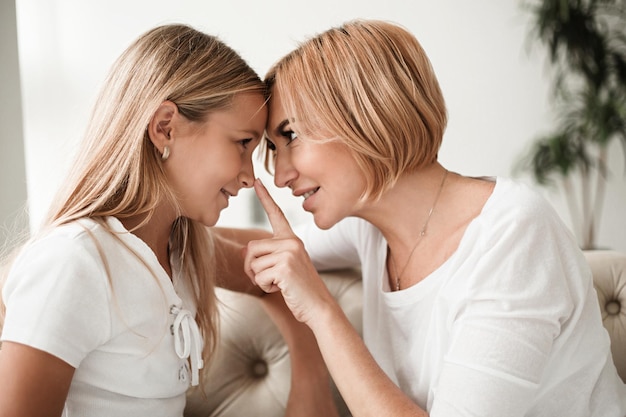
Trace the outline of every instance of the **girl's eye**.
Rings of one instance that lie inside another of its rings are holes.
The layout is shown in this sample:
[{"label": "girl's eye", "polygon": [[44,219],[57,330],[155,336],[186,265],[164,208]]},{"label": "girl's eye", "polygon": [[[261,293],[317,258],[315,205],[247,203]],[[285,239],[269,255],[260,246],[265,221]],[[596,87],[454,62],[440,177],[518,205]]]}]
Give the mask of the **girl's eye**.
[{"label": "girl's eye", "polygon": [[249,138],[248,138],[238,141],[238,143],[245,149],[246,149],[248,144],[253,140]]},{"label": "girl's eye", "polygon": [[269,150],[275,152],[276,150],[276,145],[268,139],[266,139],[267,147]]}]

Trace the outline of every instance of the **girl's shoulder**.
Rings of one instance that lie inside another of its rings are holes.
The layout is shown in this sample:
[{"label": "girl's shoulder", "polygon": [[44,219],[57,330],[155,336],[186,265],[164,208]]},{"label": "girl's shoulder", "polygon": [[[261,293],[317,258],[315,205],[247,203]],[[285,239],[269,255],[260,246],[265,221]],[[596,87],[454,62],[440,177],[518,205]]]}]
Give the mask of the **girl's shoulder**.
[{"label": "girl's shoulder", "polygon": [[23,246],[16,258],[14,264],[21,265],[25,263],[30,265],[36,258],[38,263],[51,263],[90,264],[94,266],[94,262],[101,265],[101,254],[103,246],[108,246],[107,241],[110,237],[110,232],[106,224],[106,220],[100,220],[88,218],[84,218],[42,230]]}]

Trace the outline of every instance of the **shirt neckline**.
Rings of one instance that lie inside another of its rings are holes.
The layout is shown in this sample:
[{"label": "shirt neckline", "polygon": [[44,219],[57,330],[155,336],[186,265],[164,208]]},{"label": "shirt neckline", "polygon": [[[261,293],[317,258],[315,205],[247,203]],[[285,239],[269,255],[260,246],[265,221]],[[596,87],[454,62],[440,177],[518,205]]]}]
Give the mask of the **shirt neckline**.
[{"label": "shirt neckline", "polygon": [[473,231],[482,220],[482,219],[489,210],[494,201],[498,199],[505,182],[502,177],[492,176],[473,177],[494,182],[494,188],[491,194],[486,201],[478,215],[471,220],[463,234],[455,251],[436,269],[413,286],[397,291],[391,291],[385,260],[387,252],[387,242],[381,233],[381,244],[379,248],[379,253],[382,260],[380,264],[382,269],[378,275],[382,278],[379,282],[379,292],[389,299],[406,300],[415,301],[416,297],[425,296],[434,288],[438,286],[437,283],[441,281],[434,278],[441,275],[456,259],[469,238],[473,233]]}]

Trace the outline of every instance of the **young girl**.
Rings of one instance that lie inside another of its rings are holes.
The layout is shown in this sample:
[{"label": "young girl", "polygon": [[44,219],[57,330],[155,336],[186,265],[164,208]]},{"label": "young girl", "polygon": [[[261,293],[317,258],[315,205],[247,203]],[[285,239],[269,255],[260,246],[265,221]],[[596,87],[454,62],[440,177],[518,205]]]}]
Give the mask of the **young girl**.
[{"label": "young girl", "polygon": [[[603,327],[589,267],[574,240],[550,205],[528,188],[505,178],[473,178],[451,172],[436,160],[447,120],[444,100],[431,65],[417,40],[401,27],[381,21],[353,21],[327,31],[306,42],[275,64],[266,78],[271,94],[266,143],[274,156],[275,184],[292,189],[319,228],[309,226],[293,231],[260,182],[254,186],[271,220],[273,236],[248,243],[244,270],[266,292],[280,291],[295,317],[311,329],[331,375],[354,416],[480,416],[623,417],[626,413],[626,388],[618,377],[609,348],[609,337]],[[353,266],[361,265],[364,288],[363,341],[355,331],[318,276],[316,270]]]},{"label": "young girl", "polygon": [[[1,416],[182,416],[187,387],[198,384],[198,371],[210,355],[217,336],[214,287],[217,267],[208,226],[213,226],[228,202],[243,187],[252,187],[254,175],[250,156],[261,137],[267,118],[262,81],[238,54],[216,38],[183,25],[165,25],[149,31],[137,39],[114,64],[96,104],[78,156],[41,229],[6,268],[2,297],[5,310],[0,357],[0,377],[3,381],[0,408]],[[241,291],[249,289],[239,283],[219,282]]]}]

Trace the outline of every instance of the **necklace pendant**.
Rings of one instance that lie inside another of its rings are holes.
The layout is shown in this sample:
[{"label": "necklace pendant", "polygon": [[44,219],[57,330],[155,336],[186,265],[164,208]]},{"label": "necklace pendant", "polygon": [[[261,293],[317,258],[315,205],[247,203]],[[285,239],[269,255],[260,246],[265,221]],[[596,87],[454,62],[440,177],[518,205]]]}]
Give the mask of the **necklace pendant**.
[{"label": "necklace pendant", "polygon": [[417,248],[420,241],[426,234],[428,224],[441,194],[448,172],[447,168],[444,172],[441,182],[432,206],[429,211],[425,222],[419,233],[418,237],[412,249],[404,266],[399,274],[393,255],[389,246],[387,246],[387,256],[391,262],[391,266],[395,275],[395,291],[400,291],[400,278],[408,268],[412,257]]}]

